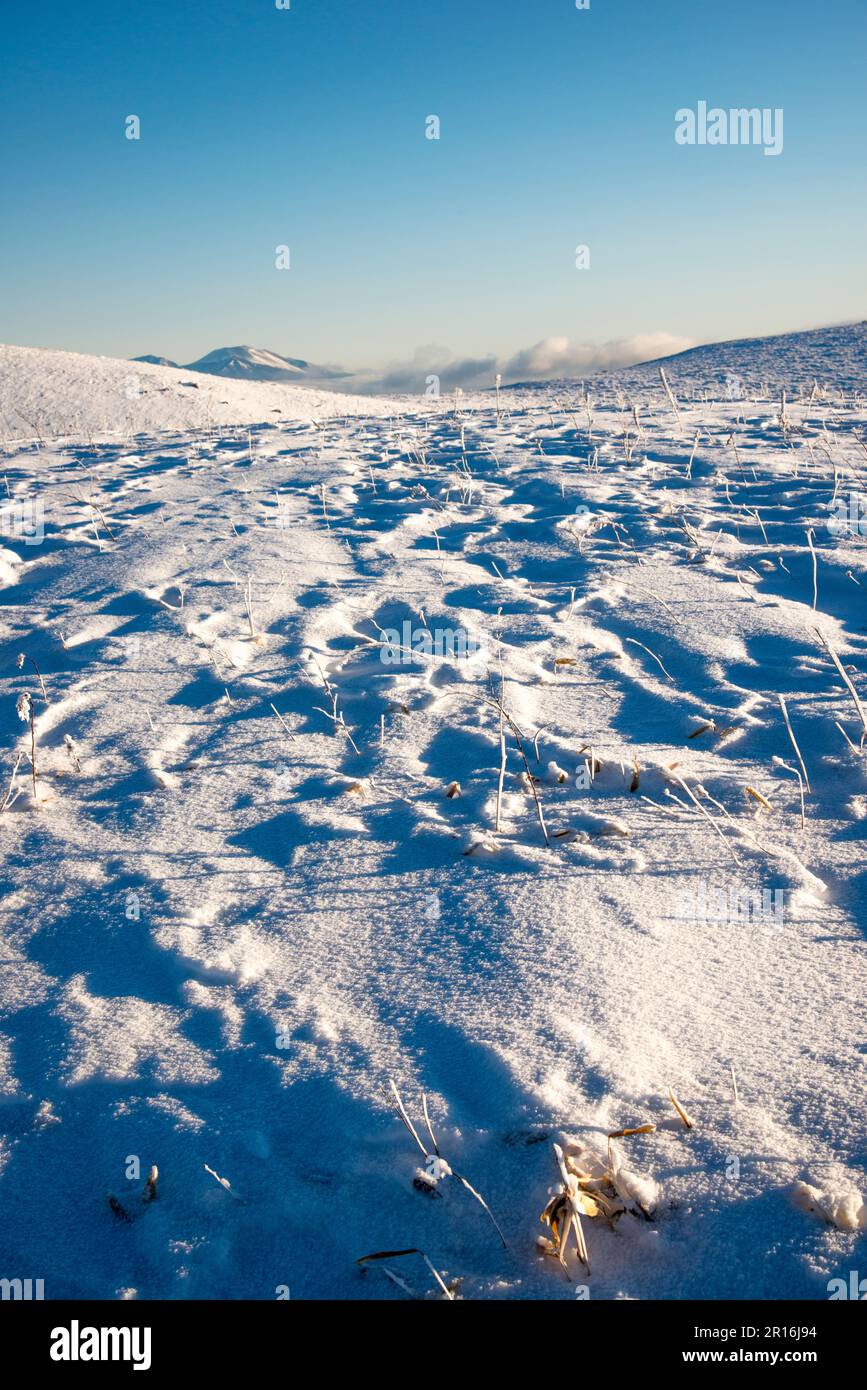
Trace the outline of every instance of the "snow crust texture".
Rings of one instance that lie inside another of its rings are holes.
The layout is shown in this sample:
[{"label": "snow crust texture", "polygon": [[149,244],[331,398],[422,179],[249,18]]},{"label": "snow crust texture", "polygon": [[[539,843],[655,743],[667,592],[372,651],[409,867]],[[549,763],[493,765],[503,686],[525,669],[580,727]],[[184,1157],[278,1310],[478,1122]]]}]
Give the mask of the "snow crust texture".
[{"label": "snow crust texture", "polygon": [[[864,1239],[865,898],[867,595],[863,341],[853,329],[845,357],[861,369],[839,381],[818,352],[743,368],[743,394],[724,394],[728,348],[683,375],[673,365],[591,383],[589,400],[574,383],[458,400],[372,401],[19,348],[0,351],[4,491],[2,552],[3,901],[0,922],[0,1276],[44,1278],[47,1298],[444,1297],[427,1264],[402,1262],[402,1285],[354,1262],[370,1252],[419,1247],[450,1290],[468,1298],[612,1298],[827,1298],[828,1281],[867,1267]],[[620,1205],[582,1220],[592,1272],[567,1255],[568,1273],[536,1244],[558,1170],[554,1144]],[[609,1133],[644,1128],[618,1140],[615,1180],[604,1187]],[[427,1155],[399,1118],[393,1079]],[[157,1198],[141,1200],[154,1163]],[[423,1122],[422,1092],[443,1163]]]}]

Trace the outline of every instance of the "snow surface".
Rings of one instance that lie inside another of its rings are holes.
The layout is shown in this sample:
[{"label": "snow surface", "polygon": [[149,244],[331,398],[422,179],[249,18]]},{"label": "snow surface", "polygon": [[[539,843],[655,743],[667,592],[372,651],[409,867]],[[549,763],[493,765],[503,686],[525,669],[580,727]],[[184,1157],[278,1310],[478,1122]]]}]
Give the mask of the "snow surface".
[{"label": "snow surface", "polygon": [[68,437],[79,440],[132,434],[144,431],[197,431],[222,425],[331,417],[393,413],[394,404],[307,387],[226,378],[181,367],[175,368],[137,361],[97,357],[55,350],[0,345],[0,439]]},{"label": "snow surface", "polygon": [[[827,1298],[827,1280],[865,1269],[865,868],[867,769],[856,706],[818,634],[828,639],[861,699],[867,701],[866,526],[828,527],[834,497],[865,502],[864,394],[792,359],[761,395],[719,399],[728,347],[705,354],[706,387],[674,409],[655,370],[605,380],[589,410],[576,384],[514,392],[454,401],[374,401],[206,378],[185,390],[186,371],[15,348],[0,351],[7,502],[42,505],[42,541],[3,532],[3,790],[22,756],[0,824],[5,854],[0,959],[0,1276],[45,1278],[47,1297],[236,1298],[406,1298],[406,1289],[355,1261],[370,1252],[418,1247],[465,1298],[569,1298],[586,1282],[593,1298]],[[592,1274],[568,1259],[572,1281],[535,1243],[557,1169],[554,1142],[604,1174],[609,1133],[652,1123],[655,1131],[616,1140],[617,1181],[632,1205],[614,1220],[583,1218]],[[386,662],[383,630],[406,631],[463,631],[479,644],[473,652]],[[414,1294],[444,1296],[421,1259],[391,1262]],[[532,782],[508,723],[499,833],[500,679],[506,712],[521,734]],[[784,891],[785,912],[751,919],[737,905],[763,891]],[[15,712],[21,693],[34,699],[38,781],[33,803],[29,727]],[[810,782],[802,830],[797,765],[778,696],[782,695]],[[424,1090],[444,1165],[435,1163],[421,1109]],[[458,1173],[484,1197],[505,1235],[505,1247]],[[393,1079],[427,1156],[398,1118]],[[160,1168],[156,1201],[140,1201],[151,1164]],[[134,369],[143,394],[127,399],[123,379]]]}]

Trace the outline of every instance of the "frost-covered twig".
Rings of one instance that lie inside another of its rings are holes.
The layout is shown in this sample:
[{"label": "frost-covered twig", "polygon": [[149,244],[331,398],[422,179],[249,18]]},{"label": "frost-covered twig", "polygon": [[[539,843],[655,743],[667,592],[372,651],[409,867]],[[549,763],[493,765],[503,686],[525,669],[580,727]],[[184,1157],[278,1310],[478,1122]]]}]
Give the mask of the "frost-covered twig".
[{"label": "frost-covered twig", "polygon": [[18,793],[14,793],[14,785],[20,763],[23,757],[23,753],[19,752],[16,757],[9,783],[6,795],[2,804],[0,811],[5,811],[17,798]]},{"label": "frost-covered twig", "polygon": [[249,576],[244,588],[244,599],[250,631],[250,638],[255,639],[257,635],[255,629],[252,611],[252,576]]},{"label": "frost-covered twig", "polygon": [[677,401],[667,379],[666,375],[662,366],[660,365],[659,370],[659,374],[668,399],[678,421],[678,426],[681,426],[681,420],[680,413]]},{"label": "frost-covered twig", "polygon": [[797,777],[799,784],[802,830],[806,827],[805,811],[804,780],[799,770],[787,763],[777,755],[772,760],[774,764],[789,772]]},{"label": "frost-covered twig", "polygon": [[330,682],[315,657],[311,652],[311,658],[322,680],[327,694],[331,702],[332,708],[330,712],[318,706],[313,707],[322,713],[334,723],[336,729],[341,729],[345,734],[354,751],[360,757],[360,751],[353,738],[343,715],[338,706],[338,696],[337,692]]},{"label": "frost-covered twig", "polygon": [[808,792],[811,791],[809,779],[803,758],[793,732],[786,704],[782,695],[778,693],[778,699],[783,715],[792,745],[796,754],[803,776],[805,785]]},{"label": "frost-covered twig", "polygon": [[37,802],[37,789],[36,782],[37,776],[36,751],[35,711],[31,695],[27,692],[22,692],[16,704],[16,710],[19,718],[24,722],[29,722],[31,734],[31,759],[34,808],[35,810]]},{"label": "frost-covered twig", "polygon": [[707,819],[728,849],[736,863],[740,861],[734,849],[716,821],[708,813],[698,800],[682,778],[678,776],[675,772],[671,771],[670,775],[681,786],[700,813]]},{"label": "frost-covered twig", "polygon": [[658,665],[668,679],[674,682],[674,679],[666,669],[658,656],[648,647],[636,639],[628,638],[623,639],[629,643],[637,646],[643,649]]},{"label": "frost-covered twig", "polygon": [[813,541],[813,531],[811,527],[806,530],[806,535],[812,558],[813,574],[813,601],[812,606],[814,613],[817,608],[818,588],[817,581],[817,557]]},{"label": "frost-covered twig", "polygon": [[497,1232],[504,1247],[508,1248],[505,1237],[488,1204],[467,1178],[452,1168],[441,1154],[433,1132],[428,1109],[426,1093],[422,1093],[422,1108],[426,1126],[432,1144],[432,1152],[428,1152],[409,1116],[394,1081],[389,1078],[389,1086],[396,1103],[401,1120],[414,1139],[425,1159],[425,1168],[417,1170],[414,1186],[431,1194],[436,1192],[440,1181],[450,1176],[456,1178],[484,1209]]},{"label": "frost-covered twig", "polygon": [[499,709],[499,731],[500,763],[497,792],[495,829],[497,833],[501,833],[501,806],[506,765],[505,718],[503,706],[503,678],[501,670]]},{"label": "frost-covered twig", "polygon": [[292,742],[296,741],[295,736],[285,721],[283,717],[276,708],[273,703],[269,702],[271,708],[285,731]]},{"label": "frost-covered twig", "polygon": [[245,1205],[245,1199],[239,1196],[233,1189],[229,1180],[220,1176],[217,1172],[206,1164],[203,1164],[205,1171],[209,1173],[222,1188],[236,1201]]},{"label": "frost-covered twig", "polygon": [[19,670],[23,669],[25,661],[28,661],[33,668],[39,682],[44,702],[48,705],[48,696],[43,678],[38,666],[33,658],[22,652],[18,654],[17,662],[17,666]]},{"label": "frost-covered twig", "polygon": [[[492,702],[500,713],[501,717],[509,726],[515,740],[516,746],[523,762],[527,781],[534,799],[535,808],[546,846],[550,848],[550,841],[535,781],[533,777],[523,744],[521,732],[513,719],[506,709],[503,700],[503,694],[501,688],[500,696],[490,696]],[[499,793],[498,795],[497,828],[499,830]],[[501,750],[503,745],[501,741]]]},{"label": "frost-covered twig", "polygon": [[862,743],[867,733],[867,718],[863,706],[852,682],[842,665],[839,658],[830,643],[818,629],[814,629],[831,657],[852,698],[862,724]]},{"label": "frost-covered twig", "polygon": [[[441,1275],[425,1253],[417,1247],[398,1250],[377,1252],[369,1254],[359,1258],[356,1263],[363,1267],[370,1263],[412,1255],[419,1255],[433,1275],[445,1298],[450,1301],[455,1301],[455,1292],[447,1286]],[[384,1264],[383,1271],[394,1282],[412,1297],[415,1297],[408,1285]]]}]

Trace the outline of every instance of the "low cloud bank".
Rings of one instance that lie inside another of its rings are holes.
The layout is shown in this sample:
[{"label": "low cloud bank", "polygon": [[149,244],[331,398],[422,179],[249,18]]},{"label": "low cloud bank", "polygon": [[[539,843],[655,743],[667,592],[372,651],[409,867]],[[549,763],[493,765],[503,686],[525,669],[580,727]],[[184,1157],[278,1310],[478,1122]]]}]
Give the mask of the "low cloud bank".
[{"label": "low cloud bank", "polygon": [[501,373],[504,383],[587,376],[595,371],[616,369],[680,352],[694,346],[693,341],[662,331],[599,343],[580,342],[564,337],[548,337],[504,360],[493,355],[477,358],[457,358],[446,348],[432,344],[418,349],[410,361],[392,363],[381,370],[350,373],[341,380],[340,389],[368,393],[432,393],[432,378],[438,379],[439,392],[492,388],[497,373]]}]

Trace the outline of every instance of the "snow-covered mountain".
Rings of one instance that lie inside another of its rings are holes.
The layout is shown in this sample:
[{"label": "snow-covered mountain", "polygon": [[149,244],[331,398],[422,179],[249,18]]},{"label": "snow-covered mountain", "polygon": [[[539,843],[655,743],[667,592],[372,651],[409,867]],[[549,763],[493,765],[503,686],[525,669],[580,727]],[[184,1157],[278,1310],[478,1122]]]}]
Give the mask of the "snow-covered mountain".
[{"label": "snow-covered mountain", "polygon": [[183,370],[233,379],[268,382],[297,381],[303,378],[316,381],[336,380],[346,375],[342,369],[315,364],[303,359],[287,357],[272,350],[245,345],[219,347],[188,364],[180,364],[170,359],[155,354],[144,354],[130,360],[138,362],[171,367],[179,367]]},{"label": "snow-covered mountain", "polygon": [[185,365],[185,370],[229,378],[256,381],[297,381],[304,378],[314,381],[336,380],[346,375],[341,368],[312,363],[304,359],[287,357],[272,350],[245,345],[218,348]]},{"label": "snow-covered mountain", "polygon": [[243,345],[219,348],[186,365],[185,369],[215,375],[252,380],[267,381],[297,379],[305,373],[318,374],[318,369],[303,359],[290,359],[270,350]]},{"label": "snow-covered mountain", "polygon": [[167,358],[151,354],[146,354],[130,360],[138,362],[154,365],[177,368],[179,364],[172,360]]}]

